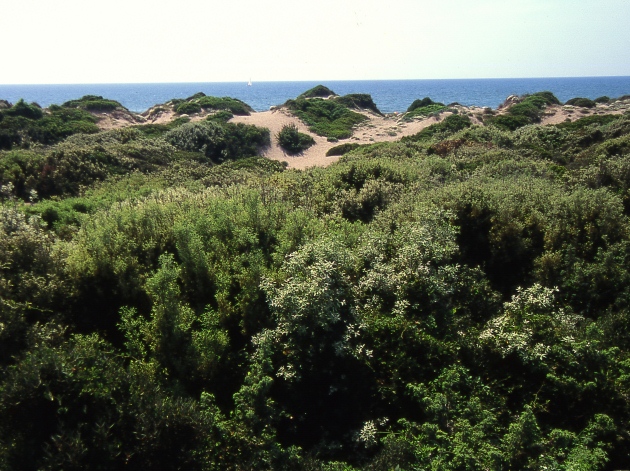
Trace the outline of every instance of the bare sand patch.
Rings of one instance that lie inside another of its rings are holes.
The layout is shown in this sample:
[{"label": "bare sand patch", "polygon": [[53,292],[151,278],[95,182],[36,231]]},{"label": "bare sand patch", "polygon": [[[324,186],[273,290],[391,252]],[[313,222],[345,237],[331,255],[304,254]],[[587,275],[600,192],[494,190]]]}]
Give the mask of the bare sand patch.
[{"label": "bare sand patch", "polygon": [[[345,143],[370,144],[377,142],[395,141],[402,137],[412,135],[437,122],[441,119],[433,117],[407,122],[402,121],[401,115],[392,115],[382,116],[369,112],[362,112],[369,119],[356,126],[352,137],[338,142],[329,142],[326,138],[310,132],[304,123],[283,107],[268,111],[253,113],[249,116],[235,116],[230,122],[249,124],[268,128],[271,133],[271,146],[264,151],[263,155],[268,158],[288,163],[289,168],[303,169],[316,166],[326,166],[338,160],[339,156],[326,157],[327,151],[336,146]],[[295,124],[300,132],[311,135],[316,143],[300,155],[287,155],[277,144],[275,136],[286,124]]]}]

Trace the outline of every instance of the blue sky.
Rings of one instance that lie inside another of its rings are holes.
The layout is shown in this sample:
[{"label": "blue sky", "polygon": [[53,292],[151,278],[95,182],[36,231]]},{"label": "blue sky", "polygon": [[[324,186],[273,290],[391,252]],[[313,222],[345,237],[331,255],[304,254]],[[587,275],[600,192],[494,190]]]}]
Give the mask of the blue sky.
[{"label": "blue sky", "polygon": [[114,0],[89,2],[84,0],[2,0],[3,25],[0,29],[0,83],[210,82],[221,81],[330,80],[581,76],[630,75],[630,0],[387,0],[320,0],[312,3],[293,0],[233,0],[229,1],[193,0]]}]

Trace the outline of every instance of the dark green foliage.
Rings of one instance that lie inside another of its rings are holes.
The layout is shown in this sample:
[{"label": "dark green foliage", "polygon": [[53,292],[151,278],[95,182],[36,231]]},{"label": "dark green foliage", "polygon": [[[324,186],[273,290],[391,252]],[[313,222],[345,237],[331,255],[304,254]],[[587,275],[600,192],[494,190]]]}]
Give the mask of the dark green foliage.
[{"label": "dark green foliage", "polygon": [[213,120],[221,122],[226,123],[232,119],[234,115],[229,111],[225,110],[221,110],[211,115],[210,115],[205,119],[209,120]]},{"label": "dark green foliage", "polygon": [[619,117],[615,115],[593,115],[587,116],[574,121],[557,124],[556,126],[562,129],[569,131],[577,131],[592,125],[604,125],[610,123],[619,119]]},{"label": "dark green foliage", "polygon": [[95,124],[96,118],[84,110],[63,108],[54,105],[44,114],[40,108],[32,104],[28,106],[21,100],[10,109],[0,112],[4,119],[0,120],[0,149],[10,149],[16,146],[28,147],[32,141],[44,144],[53,144],[73,134],[82,133],[88,134],[98,132],[98,128]]},{"label": "dark green foliage", "polygon": [[142,137],[141,133],[134,129],[129,128],[93,135],[74,135],[43,153],[21,150],[0,153],[0,183],[5,185],[11,183],[13,187],[13,195],[27,201],[34,190],[40,199],[55,195],[78,195],[81,187],[117,174],[125,174],[133,170],[152,171],[166,164],[176,157],[173,147],[163,141],[150,140]]},{"label": "dark green foliage", "polygon": [[[0,214],[0,466],[8,471],[60,469],[161,469],[456,470],[519,469],[594,470],[624,469],[629,461],[630,381],[630,116],[595,116],[555,126],[529,124],[512,131],[495,126],[473,126],[465,115],[451,115],[409,139],[355,147],[331,167],[285,172],[283,164],[260,157],[241,158],[269,142],[269,131],[212,120],[172,127],[142,127],[71,137],[48,148],[13,149],[0,154],[1,192],[5,199]],[[30,191],[46,174],[57,197],[45,200]],[[552,98],[539,93],[529,104],[544,107]],[[5,115],[4,120],[27,123],[45,120]],[[214,158],[238,158],[214,166]],[[34,201],[26,206],[15,195]]]},{"label": "dark green foliage", "polygon": [[316,134],[330,138],[339,139],[345,139],[351,137],[353,126],[361,123],[367,119],[366,117],[349,109],[348,107],[332,99],[325,100],[320,98],[315,98],[309,99],[299,98],[295,100],[289,100],[285,105],[298,117],[308,125],[310,130]]},{"label": "dark green foliage", "polygon": [[26,104],[22,98],[17,103],[10,108],[3,111],[2,113],[7,116],[20,116],[25,118],[34,119],[38,119],[42,117],[43,113],[40,107],[32,103],[30,105]]},{"label": "dark green foliage", "polygon": [[343,155],[361,146],[357,143],[345,143],[340,145],[339,145],[332,148],[327,151],[326,156],[334,156]]},{"label": "dark green foliage", "polygon": [[431,99],[428,97],[426,97],[422,99],[417,99],[413,101],[411,105],[408,107],[407,112],[411,112],[417,109],[418,108],[424,108],[429,106],[432,105],[444,106],[444,104],[442,103],[435,102]]},{"label": "dark green foliage", "polygon": [[505,130],[513,131],[519,128],[527,125],[532,123],[532,121],[529,117],[521,115],[515,115],[508,114],[506,115],[501,115],[493,117],[490,119],[486,119],[485,122]]},{"label": "dark green foliage", "polygon": [[530,96],[539,97],[540,97],[544,99],[547,105],[560,105],[561,103],[559,100],[552,92],[548,91],[545,91],[541,92],[537,92]]},{"label": "dark green foliage", "polygon": [[610,97],[606,96],[600,96],[593,101],[596,103],[608,103],[611,101]]},{"label": "dark green foliage", "polygon": [[444,138],[449,135],[467,128],[471,126],[471,120],[467,117],[453,114],[453,115],[448,116],[442,121],[432,125],[424,129],[415,135],[403,138],[402,141],[418,141],[429,140],[437,137]]},{"label": "dark green foliage", "polygon": [[178,114],[193,114],[201,112],[201,106],[196,102],[192,102],[186,101],[176,106],[175,111]]},{"label": "dark green foliage", "polygon": [[113,100],[105,99],[101,96],[87,95],[79,99],[66,102],[60,106],[68,108],[78,108],[89,111],[102,112],[112,111],[116,109],[125,109],[119,102]]},{"label": "dark green foliage", "polygon": [[416,107],[412,112],[407,112],[404,116],[404,121],[410,121],[417,117],[425,118],[431,115],[439,115],[440,112],[448,110],[447,108],[440,104],[433,104],[423,107]]},{"label": "dark green foliage", "polygon": [[198,92],[185,99],[185,101],[192,101],[201,98],[206,97],[206,94],[202,92]]},{"label": "dark green foliage", "polygon": [[279,146],[286,152],[291,155],[295,155],[301,153],[316,143],[313,138],[307,134],[299,132],[297,126],[294,124],[286,124],[275,136]]},{"label": "dark green foliage", "polygon": [[372,111],[377,114],[382,115],[382,114],[373,101],[371,95],[367,94],[349,94],[344,96],[338,97],[335,98],[335,101],[349,108],[362,110],[363,109],[368,109]]},{"label": "dark green foliage", "polygon": [[417,117],[424,118],[433,114],[437,114],[447,109],[447,107],[442,103],[435,102],[428,97],[421,99],[416,99],[408,108],[404,118],[405,120],[409,121]]},{"label": "dark green foliage", "polygon": [[218,98],[220,97],[206,96],[203,92],[199,92],[185,99],[179,99],[171,100],[170,103],[174,105],[175,109],[178,114],[192,114],[201,112],[203,110],[227,111],[235,115],[248,115],[254,111],[251,107],[242,101],[234,98],[226,97]]},{"label": "dark green foliage", "polygon": [[337,96],[337,94],[328,88],[322,85],[318,85],[310,89],[298,96],[298,98],[327,98],[333,96]]},{"label": "dark green foliage", "polygon": [[521,101],[509,107],[506,114],[495,116],[485,116],[485,122],[503,129],[512,131],[529,124],[540,122],[544,110],[546,106],[560,104],[559,100],[550,92],[539,92],[534,94],[525,96]]},{"label": "dark green foliage", "polygon": [[596,102],[590,99],[586,98],[577,97],[569,100],[564,104],[569,105],[580,107],[589,108],[593,108],[596,106]]},{"label": "dark green foliage", "polygon": [[270,134],[268,129],[240,123],[236,124],[230,123],[223,124],[214,120],[201,122],[189,123],[181,125],[165,134],[165,139],[176,147],[186,151],[201,152],[207,157],[218,162],[257,155],[261,148],[270,145]]},{"label": "dark green foliage", "polygon": [[195,101],[204,109],[221,110],[225,110],[230,112],[235,115],[249,115],[253,110],[250,106],[240,100],[228,97],[219,98],[206,96]]}]

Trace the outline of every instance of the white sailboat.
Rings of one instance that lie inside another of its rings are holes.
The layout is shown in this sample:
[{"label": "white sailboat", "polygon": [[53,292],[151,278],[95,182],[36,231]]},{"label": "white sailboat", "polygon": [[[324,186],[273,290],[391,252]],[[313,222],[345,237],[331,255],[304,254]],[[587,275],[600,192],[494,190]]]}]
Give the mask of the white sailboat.
[{"label": "white sailboat", "polygon": [[250,78],[247,85],[250,86],[252,86],[252,83],[251,78]]}]

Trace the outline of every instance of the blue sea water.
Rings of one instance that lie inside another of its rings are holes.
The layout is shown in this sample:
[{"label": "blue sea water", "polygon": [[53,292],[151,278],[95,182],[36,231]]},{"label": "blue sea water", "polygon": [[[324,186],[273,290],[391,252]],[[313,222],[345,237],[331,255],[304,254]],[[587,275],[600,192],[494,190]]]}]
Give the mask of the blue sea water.
[{"label": "blue sea water", "polygon": [[385,113],[405,111],[413,100],[427,96],[438,102],[448,103],[457,102],[464,105],[488,106],[495,108],[510,95],[519,95],[547,90],[552,91],[562,102],[578,96],[594,99],[601,96],[618,97],[630,93],[630,77],[611,77],[471,79],[347,81],[255,82],[250,87],[244,82],[214,83],[173,83],[117,84],[19,85],[0,85],[0,98],[13,103],[22,98],[29,102],[35,102],[45,107],[54,104],[58,104],[90,94],[116,100],[132,111],[141,112],[156,104],[163,103],[173,98],[185,98],[201,91],[210,96],[227,96],[241,99],[258,111],[268,110],[270,106],[278,105],[321,83],[341,95],[352,93],[369,93],[381,111]]}]

